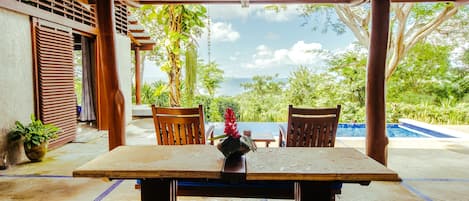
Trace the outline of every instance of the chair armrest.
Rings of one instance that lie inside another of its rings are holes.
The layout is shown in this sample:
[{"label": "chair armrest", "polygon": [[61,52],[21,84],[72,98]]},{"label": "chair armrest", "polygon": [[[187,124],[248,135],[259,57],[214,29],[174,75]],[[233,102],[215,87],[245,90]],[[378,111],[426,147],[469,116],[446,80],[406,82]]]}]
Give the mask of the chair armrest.
[{"label": "chair armrest", "polygon": [[213,125],[211,126],[207,129],[207,130],[205,134],[206,138],[208,138],[210,141],[210,145],[214,145],[214,139],[213,141],[214,136],[214,132],[215,126]]},{"label": "chair armrest", "polygon": [[286,145],[286,141],[285,136],[286,138],[286,132],[285,128],[281,125],[279,123],[279,147],[285,147]]}]

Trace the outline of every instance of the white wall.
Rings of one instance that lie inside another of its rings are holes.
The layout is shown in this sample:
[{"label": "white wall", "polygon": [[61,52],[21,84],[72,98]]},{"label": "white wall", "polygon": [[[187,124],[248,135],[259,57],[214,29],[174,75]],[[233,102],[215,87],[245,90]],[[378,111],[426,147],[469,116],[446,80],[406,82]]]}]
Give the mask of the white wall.
[{"label": "white wall", "polygon": [[[7,147],[6,140],[6,135],[10,129],[14,126],[14,122],[18,120],[25,123],[29,123],[30,114],[34,113],[34,99],[32,51],[30,24],[29,17],[0,8],[0,26],[2,30],[0,33],[0,156],[4,153]],[[9,160],[15,160],[13,157]]]},{"label": "white wall", "polygon": [[129,38],[120,34],[117,34],[116,41],[116,50],[117,62],[119,81],[120,87],[123,93],[125,100],[125,119],[127,125],[132,119],[132,98],[131,93],[132,83],[132,79],[131,66],[132,68],[131,60],[131,42]]}]

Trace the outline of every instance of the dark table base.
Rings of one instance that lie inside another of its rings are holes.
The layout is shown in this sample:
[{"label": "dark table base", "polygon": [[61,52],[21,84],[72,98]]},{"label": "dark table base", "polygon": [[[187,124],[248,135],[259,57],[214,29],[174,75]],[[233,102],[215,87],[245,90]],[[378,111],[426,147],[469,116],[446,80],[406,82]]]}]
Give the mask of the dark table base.
[{"label": "dark table base", "polygon": [[179,180],[179,181],[168,179],[142,179],[141,184],[141,201],[176,201],[178,196],[194,196],[217,197],[235,197],[258,198],[289,199],[294,199],[297,201],[331,201],[335,200],[335,194],[340,192],[341,183],[333,182],[299,182],[289,181],[285,182],[271,181],[266,181],[244,182],[235,184],[222,181],[210,180]]}]

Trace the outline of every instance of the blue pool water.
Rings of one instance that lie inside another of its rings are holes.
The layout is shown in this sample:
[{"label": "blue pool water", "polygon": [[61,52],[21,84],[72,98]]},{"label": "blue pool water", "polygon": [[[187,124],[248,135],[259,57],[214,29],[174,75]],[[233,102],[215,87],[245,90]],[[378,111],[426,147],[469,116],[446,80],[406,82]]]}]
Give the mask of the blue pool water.
[{"label": "blue pool water", "polygon": [[[274,136],[278,136],[279,132],[279,125],[283,125],[286,130],[287,123],[265,122],[238,122],[238,129],[241,133],[244,130],[250,130],[254,133],[264,132],[271,132]],[[365,124],[339,124],[337,132],[337,137],[365,137],[366,133]],[[422,135],[402,128],[397,124],[387,124],[387,133],[388,137],[398,137],[421,138],[428,138],[428,136]],[[215,123],[209,123],[209,125],[215,125],[215,136],[223,133],[224,126],[224,122],[217,122]]]}]

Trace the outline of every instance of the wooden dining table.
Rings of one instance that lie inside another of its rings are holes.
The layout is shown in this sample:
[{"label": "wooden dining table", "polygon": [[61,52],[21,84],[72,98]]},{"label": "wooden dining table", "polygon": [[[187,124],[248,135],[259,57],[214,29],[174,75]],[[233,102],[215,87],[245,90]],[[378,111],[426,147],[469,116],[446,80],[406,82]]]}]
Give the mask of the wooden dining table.
[{"label": "wooden dining table", "polygon": [[289,198],[297,200],[331,200],[344,182],[358,183],[367,185],[372,181],[400,181],[398,174],[353,148],[301,148],[297,147],[275,148],[260,148],[241,157],[227,160],[214,146],[206,145],[172,145],[170,146],[121,146],[90,161],[73,171],[73,177],[88,177],[118,179],[141,179],[141,200],[176,200],[178,195],[219,196],[243,197],[280,198]]}]

